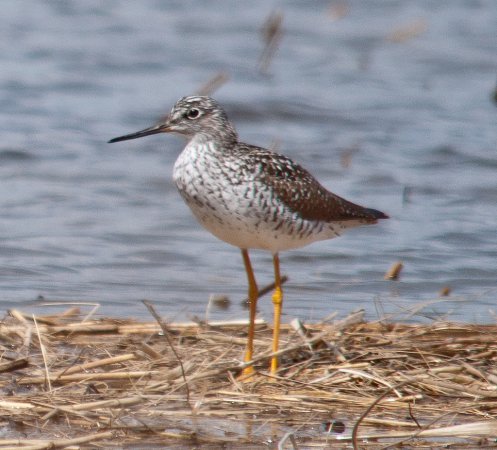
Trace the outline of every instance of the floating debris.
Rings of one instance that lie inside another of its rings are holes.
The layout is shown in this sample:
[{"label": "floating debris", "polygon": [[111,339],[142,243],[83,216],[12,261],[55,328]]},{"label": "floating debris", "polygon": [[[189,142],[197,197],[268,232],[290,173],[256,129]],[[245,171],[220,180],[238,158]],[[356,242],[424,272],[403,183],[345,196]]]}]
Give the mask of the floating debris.
[{"label": "floating debris", "polygon": [[442,297],[450,296],[451,292],[451,288],[448,286],[444,286],[439,292],[439,296]]},{"label": "floating debris", "polygon": [[394,30],[387,36],[387,40],[391,42],[398,43],[402,43],[414,38],[420,35],[426,31],[428,27],[427,21],[424,19],[417,19],[419,20],[414,20],[409,23],[402,26]]},{"label": "floating debris", "polygon": [[197,90],[197,94],[201,96],[210,96],[222,86],[229,80],[228,74],[224,72],[220,72],[207,81],[206,83]]},{"label": "floating debris", "polygon": [[264,24],[261,30],[261,35],[265,45],[260,57],[258,66],[260,73],[267,74],[274,55],[279,45],[283,35],[282,22],[283,24],[283,13],[275,11],[271,13],[264,23]]},{"label": "floating debris", "polygon": [[329,6],[328,11],[328,16],[329,16],[331,20],[336,21],[341,19],[348,15],[350,9],[350,5],[347,2],[343,1],[337,1],[339,2],[334,2]]},{"label": "floating debris", "polygon": [[398,279],[403,268],[403,266],[402,262],[395,262],[386,273],[384,277],[385,280],[396,280]]}]

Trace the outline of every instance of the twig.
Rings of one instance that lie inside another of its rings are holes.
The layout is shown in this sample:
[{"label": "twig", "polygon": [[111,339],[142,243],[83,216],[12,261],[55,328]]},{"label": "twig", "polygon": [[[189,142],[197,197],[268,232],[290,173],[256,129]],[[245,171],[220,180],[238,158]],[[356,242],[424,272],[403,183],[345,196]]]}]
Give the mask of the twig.
[{"label": "twig", "polygon": [[285,444],[287,440],[290,440],[293,448],[294,450],[298,450],[298,447],[295,438],[294,433],[291,431],[286,433],[283,437],[278,443],[278,450],[284,450]]},{"label": "twig", "polygon": [[[8,443],[10,443],[17,448],[22,444],[21,450],[42,450],[49,449],[64,448],[97,440],[110,439],[113,437],[113,433],[109,431],[106,432],[98,433],[91,435],[86,435],[70,439],[65,439],[44,441],[38,440],[24,440],[20,439],[16,440],[9,440]],[[1,444],[5,444],[4,440]]]},{"label": "twig", "polygon": [[13,361],[8,362],[4,363],[0,363],[0,373],[7,372],[8,372],[21,369],[26,367],[30,364],[28,358],[20,358]]},{"label": "twig", "polygon": [[115,399],[105,400],[79,404],[73,405],[67,408],[69,410],[79,411],[92,410],[102,408],[111,408],[129,406],[134,405],[140,403],[144,400],[142,396],[136,395],[137,396]]},{"label": "twig", "polygon": [[353,312],[343,319],[337,321],[332,324],[332,328],[334,332],[337,332],[356,324],[360,323],[364,321],[365,312],[363,308]]},{"label": "twig", "polygon": [[50,375],[48,367],[47,360],[46,350],[41,338],[40,332],[39,330],[37,321],[35,315],[33,314],[32,316],[37,334],[39,342],[43,360],[45,371],[46,379],[47,385],[48,383],[49,392],[52,392],[52,388],[50,380]]},{"label": "twig", "polygon": [[210,79],[203,85],[197,90],[197,94],[203,96],[210,95],[224,84],[229,80],[229,75],[225,72],[220,72]]},{"label": "twig", "polygon": [[53,379],[57,379],[58,377],[72,374],[80,372],[84,372],[86,370],[99,367],[106,365],[121,363],[127,361],[136,359],[136,355],[132,353],[106,358],[95,361],[93,361],[83,364],[69,367],[67,370],[61,371],[53,375]]},{"label": "twig", "polygon": [[438,433],[445,428],[448,429],[453,429],[458,427],[457,425],[454,427],[448,426],[450,427],[444,427],[437,429],[431,430],[430,427],[441,420],[443,418],[452,413],[451,412],[447,412],[435,418],[425,425],[424,428],[420,427],[417,431],[395,443],[391,443],[381,448],[380,450],[386,450],[389,448],[395,447],[398,448],[398,446],[407,440],[411,440],[419,436],[425,435],[429,436],[430,432],[435,434],[432,435],[436,437]]},{"label": "twig", "polygon": [[270,64],[283,35],[282,25],[283,21],[283,13],[275,11],[270,14],[263,26],[261,32],[265,46],[259,60],[259,69],[261,73],[266,74],[269,68]]},{"label": "twig", "polygon": [[409,402],[408,404],[409,416],[415,423],[418,428],[420,429],[422,428],[418,421],[415,417],[412,410],[412,402]]},{"label": "twig", "polygon": [[382,394],[378,397],[375,400],[361,415],[354,425],[352,432],[352,436],[351,437],[354,450],[358,450],[359,449],[357,441],[357,436],[359,427],[361,423],[364,419],[372,410],[375,406],[391,392],[398,389],[402,388],[404,386],[418,381],[410,379],[408,380],[396,385],[389,388]]},{"label": "twig", "polygon": [[73,323],[65,325],[58,325],[49,327],[50,332],[56,333],[58,332],[63,333],[67,333],[70,335],[76,333],[82,333],[91,334],[96,332],[101,333],[113,333],[117,332],[119,328],[118,324],[114,323],[101,323],[83,322],[78,323]]},{"label": "twig", "polygon": [[355,376],[358,377],[366,378],[388,387],[398,396],[396,397],[402,398],[402,396],[397,390],[395,386],[393,386],[387,381],[375,376],[369,374],[363,371],[357,370],[358,369],[343,368],[339,368],[338,371],[343,373],[347,373]]},{"label": "twig", "polygon": [[[48,378],[48,382],[52,381],[59,383],[69,382],[92,381],[103,380],[101,381],[120,380],[128,380],[137,378],[141,378],[149,376],[157,375],[160,371],[127,371],[123,372],[119,372],[105,373],[107,372],[89,373],[77,374],[52,376]],[[40,376],[21,378],[16,382],[20,385],[39,384],[47,381],[47,376]]]},{"label": "twig", "polygon": [[166,325],[156,311],[152,304],[146,300],[142,300],[143,303],[157,322],[161,328],[163,332],[163,334],[167,341],[181,368],[181,372],[184,383],[186,394],[186,398],[187,402],[190,407],[193,415],[194,409],[190,402],[190,391],[183,363],[181,359],[174,346],[170,337],[170,333]]},{"label": "twig", "polygon": [[[268,293],[275,289],[275,283],[273,282],[258,290],[258,299]],[[284,275],[281,278],[281,283],[282,285],[288,281],[288,276]],[[245,305],[249,303],[249,299],[248,297],[241,302]]]},{"label": "twig", "polygon": [[328,349],[332,351],[336,360],[340,362],[346,362],[346,358],[340,350],[336,344],[332,344],[323,340],[316,342],[313,344],[308,343],[309,339],[312,337],[312,333],[307,329],[300,319],[294,318],[290,323],[290,325],[297,333],[308,346],[311,352],[315,353],[318,348],[323,346]]}]

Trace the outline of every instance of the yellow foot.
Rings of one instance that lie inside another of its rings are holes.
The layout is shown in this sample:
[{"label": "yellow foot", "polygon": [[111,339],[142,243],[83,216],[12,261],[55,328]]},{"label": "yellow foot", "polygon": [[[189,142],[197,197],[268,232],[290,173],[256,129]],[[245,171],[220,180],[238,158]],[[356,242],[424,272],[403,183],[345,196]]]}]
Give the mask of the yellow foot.
[{"label": "yellow foot", "polygon": [[270,375],[276,375],[279,366],[277,357],[275,357],[271,359],[270,370]]},{"label": "yellow foot", "polygon": [[240,374],[236,377],[236,380],[240,382],[250,382],[254,380],[254,376],[256,373],[255,368],[254,370],[253,366],[249,366],[245,368],[244,368]]}]

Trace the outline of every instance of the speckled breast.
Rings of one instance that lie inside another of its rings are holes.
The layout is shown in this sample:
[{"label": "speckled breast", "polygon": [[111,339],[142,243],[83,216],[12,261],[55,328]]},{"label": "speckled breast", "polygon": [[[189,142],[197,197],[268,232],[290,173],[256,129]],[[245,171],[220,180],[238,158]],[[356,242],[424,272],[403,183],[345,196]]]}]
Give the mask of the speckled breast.
[{"label": "speckled breast", "polygon": [[197,219],[204,227],[221,240],[240,248],[256,248],[269,250],[274,253],[283,250],[300,247],[320,239],[329,239],[338,235],[339,226],[320,222],[302,220],[297,213],[293,212],[274,195],[270,188],[259,180],[250,168],[243,167],[233,155],[221,153],[209,143],[201,145],[188,144],[178,158],[174,166],[173,177],[179,191]]}]

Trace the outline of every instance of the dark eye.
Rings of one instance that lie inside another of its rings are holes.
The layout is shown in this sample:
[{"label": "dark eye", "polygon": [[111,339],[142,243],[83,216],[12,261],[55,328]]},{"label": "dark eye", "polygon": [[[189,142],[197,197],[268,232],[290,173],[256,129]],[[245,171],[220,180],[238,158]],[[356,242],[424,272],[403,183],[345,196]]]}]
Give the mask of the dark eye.
[{"label": "dark eye", "polygon": [[200,113],[200,111],[199,110],[195,108],[192,108],[187,111],[186,116],[189,119],[195,119],[199,117]]}]

